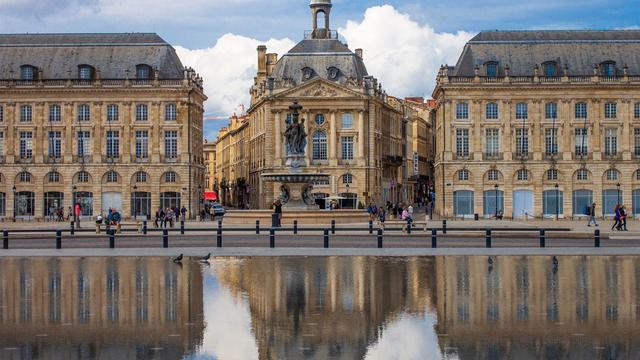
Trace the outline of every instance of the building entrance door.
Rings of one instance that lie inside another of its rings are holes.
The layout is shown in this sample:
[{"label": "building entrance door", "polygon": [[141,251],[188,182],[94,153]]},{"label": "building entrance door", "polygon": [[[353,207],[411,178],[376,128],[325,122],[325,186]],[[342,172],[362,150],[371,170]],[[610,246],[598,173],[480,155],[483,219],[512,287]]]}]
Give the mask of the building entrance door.
[{"label": "building entrance door", "polygon": [[533,216],[533,191],[529,190],[518,190],[513,192],[513,218],[524,218],[528,216],[531,217]]},{"label": "building entrance door", "polygon": [[121,193],[115,192],[106,192],[102,194],[102,211],[105,215],[109,213],[109,208],[113,208],[117,210],[122,214],[122,197]]}]

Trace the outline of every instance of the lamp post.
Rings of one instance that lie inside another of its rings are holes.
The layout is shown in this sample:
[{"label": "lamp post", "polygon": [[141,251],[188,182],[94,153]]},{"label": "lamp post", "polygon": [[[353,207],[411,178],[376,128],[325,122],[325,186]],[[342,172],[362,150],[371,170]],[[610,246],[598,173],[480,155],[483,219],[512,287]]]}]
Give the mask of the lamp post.
[{"label": "lamp post", "polygon": [[137,220],[137,198],[137,185],[134,185],[133,188],[134,192],[133,193],[133,217],[134,221]]},{"label": "lamp post", "polygon": [[[346,195],[348,195],[349,197],[350,193],[349,190],[350,186],[347,182],[346,187]],[[352,207],[353,209],[353,204]]]},{"label": "lamp post", "polygon": [[621,184],[619,183],[616,184],[617,190],[617,204],[621,204],[621,195],[620,190]]},{"label": "lamp post", "polygon": [[17,202],[16,197],[16,189],[17,191],[15,184],[12,189],[13,191],[13,222],[16,222],[16,206]]},{"label": "lamp post", "polygon": [[498,190],[499,186],[500,185],[496,184],[494,186],[494,193],[495,207],[495,211],[494,215],[496,218],[497,220],[498,216]]},{"label": "lamp post", "polygon": [[553,186],[555,187],[556,197],[556,220],[560,219],[559,218],[559,184],[557,183]]},{"label": "lamp post", "polygon": [[[198,205],[198,214],[200,214],[201,210],[201,206],[203,201],[203,197],[202,186],[200,185],[198,185],[198,194],[199,198]],[[191,213],[190,216],[192,216]],[[197,221],[197,218],[196,219]]]}]

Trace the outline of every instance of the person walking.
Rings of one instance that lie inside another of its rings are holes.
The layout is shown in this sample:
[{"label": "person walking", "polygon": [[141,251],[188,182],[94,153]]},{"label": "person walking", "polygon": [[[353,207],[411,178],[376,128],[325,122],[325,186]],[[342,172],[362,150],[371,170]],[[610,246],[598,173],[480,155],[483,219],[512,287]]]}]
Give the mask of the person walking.
[{"label": "person walking", "polygon": [[595,202],[591,204],[588,209],[588,217],[589,215],[588,226],[590,227],[592,223],[595,226],[599,226],[596,221],[596,204]]},{"label": "person walking", "polygon": [[76,228],[80,229],[80,217],[82,213],[82,209],[80,204],[78,201],[75,205],[74,213],[75,215],[74,219]]},{"label": "person walking", "polygon": [[155,213],[154,225],[156,229],[157,228],[158,228],[162,219],[162,209],[160,208],[159,207]]},{"label": "person walking", "polygon": [[620,211],[621,207],[620,204],[617,204],[614,210],[614,219],[615,221],[612,227],[611,226],[611,230],[614,230],[614,227],[616,230],[620,230],[621,221],[620,220]]},{"label": "person walking", "polygon": [[624,231],[628,231],[626,224],[627,225],[626,217],[627,218],[626,206],[622,205],[619,210],[620,214],[620,223],[618,227],[618,230]]},{"label": "person walking", "polygon": [[374,203],[370,203],[367,209],[368,214],[369,212],[370,220],[374,220],[376,219],[377,211],[377,207]]},{"label": "person walking", "polygon": [[185,206],[183,204],[183,206],[180,210],[181,216],[183,221],[186,221],[186,216],[187,210]]},{"label": "person walking", "polygon": [[411,225],[409,213],[407,209],[405,208],[403,211],[402,209],[401,218],[404,221],[406,221],[406,225],[402,230],[403,233],[408,231],[410,230],[408,230]]},{"label": "person walking", "polygon": [[378,224],[381,229],[384,229],[384,226],[386,218],[386,212],[384,208],[382,207],[381,206],[378,210],[377,214]]},{"label": "person walking", "polygon": [[273,207],[274,205],[274,214],[278,215],[276,217],[277,222],[275,225],[276,227],[280,227],[281,226],[282,212],[282,204],[280,200],[278,199],[274,202]]},{"label": "person walking", "polygon": [[410,221],[412,227],[414,216],[414,209],[412,205],[409,205],[407,209],[410,220]]}]

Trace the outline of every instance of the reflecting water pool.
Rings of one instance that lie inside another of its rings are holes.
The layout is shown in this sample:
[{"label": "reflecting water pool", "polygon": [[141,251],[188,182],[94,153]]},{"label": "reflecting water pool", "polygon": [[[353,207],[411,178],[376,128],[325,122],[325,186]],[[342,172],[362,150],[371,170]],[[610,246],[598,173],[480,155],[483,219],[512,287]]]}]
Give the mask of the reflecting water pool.
[{"label": "reflecting water pool", "polygon": [[277,258],[220,258],[205,264],[187,259],[180,266],[165,258],[45,258],[0,260],[0,359],[311,359],[640,359],[640,257],[492,257],[454,257],[378,258],[373,257]]}]

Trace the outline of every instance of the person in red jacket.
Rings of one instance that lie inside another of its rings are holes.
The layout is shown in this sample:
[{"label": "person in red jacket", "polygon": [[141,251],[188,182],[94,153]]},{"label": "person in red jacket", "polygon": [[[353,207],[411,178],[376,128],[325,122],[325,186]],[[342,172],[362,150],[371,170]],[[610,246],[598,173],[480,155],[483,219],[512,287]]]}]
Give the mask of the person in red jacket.
[{"label": "person in red jacket", "polygon": [[80,203],[76,203],[74,209],[74,215],[75,226],[78,228],[80,228],[80,218],[82,211],[82,209]]}]

